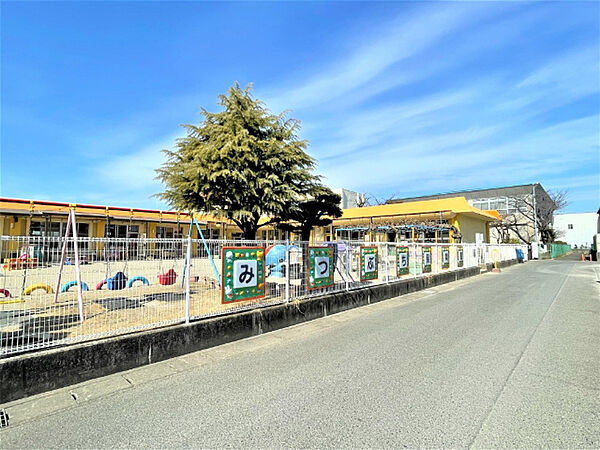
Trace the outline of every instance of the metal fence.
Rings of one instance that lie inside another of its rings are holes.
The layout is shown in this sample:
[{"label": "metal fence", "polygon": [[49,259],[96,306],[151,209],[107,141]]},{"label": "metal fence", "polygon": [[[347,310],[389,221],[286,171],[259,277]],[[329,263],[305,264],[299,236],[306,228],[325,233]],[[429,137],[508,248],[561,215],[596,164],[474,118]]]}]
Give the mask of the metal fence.
[{"label": "metal fence", "polygon": [[[12,237],[2,236],[0,240],[0,253],[7,256],[2,262],[0,285],[0,357],[33,350],[95,339],[292,301],[300,298],[340,291],[481,265],[495,261],[515,259],[518,245],[439,244],[431,243],[372,243],[341,241],[309,244],[305,242],[171,239],[110,239],[78,238],[79,266],[75,262],[75,241],[71,238],[66,240],[66,254],[61,258],[65,238]],[[228,301],[232,263],[225,252],[232,249],[242,257],[251,251],[261,256],[264,266],[259,267],[262,282],[254,286],[259,292],[255,295],[248,290],[236,289],[249,295],[239,301]],[[309,265],[311,250],[316,246],[331,258],[330,285],[322,287],[312,285]],[[376,257],[371,271],[365,279],[364,247]],[[78,294],[77,269],[81,280],[81,302]]]}]

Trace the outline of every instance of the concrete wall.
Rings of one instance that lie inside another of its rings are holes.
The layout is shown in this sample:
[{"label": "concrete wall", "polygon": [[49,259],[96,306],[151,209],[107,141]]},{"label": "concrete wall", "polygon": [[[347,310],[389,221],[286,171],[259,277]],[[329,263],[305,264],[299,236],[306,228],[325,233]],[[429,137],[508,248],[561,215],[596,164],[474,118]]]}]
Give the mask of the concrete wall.
[{"label": "concrete wall", "polygon": [[[195,322],[188,325],[178,325],[81,344],[16,356],[0,360],[0,404],[21,398],[151,363],[315,319],[339,312],[479,274],[479,267],[457,270],[415,279],[410,279],[311,298],[303,300]],[[517,261],[501,263],[502,268]]]},{"label": "concrete wall", "polygon": [[458,223],[458,227],[461,234],[463,243],[476,243],[476,233],[481,233],[484,237],[484,243],[489,238],[486,226],[486,222],[484,221],[472,218],[465,215],[459,214],[456,219],[454,223]]},{"label": "concrete wall", "polygon": [[336,188],[338,189],[333,189],[333,192],[341,196],[340,208],[344,209],[359,207],[359,203],[363,205],[365,200],[364,195],[357,192],[341,188]]},{"label": "concrete wall", "polygon": [[579,247],[590,247],[592,243],[593,237],[596,233],[598,216],[596,213],[591,212],[589,213],[560,214],[554,215],[554,228],[558,233],[557,239],[566,242],[572,246],[576,245]]}]

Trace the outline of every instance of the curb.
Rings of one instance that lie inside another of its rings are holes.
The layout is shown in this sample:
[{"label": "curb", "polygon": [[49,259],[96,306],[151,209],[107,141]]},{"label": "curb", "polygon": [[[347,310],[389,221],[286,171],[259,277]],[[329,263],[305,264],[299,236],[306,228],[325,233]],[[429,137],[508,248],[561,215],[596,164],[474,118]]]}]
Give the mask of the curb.
[{"label": "curb", "polygon": [[[479,266],[453,271],[328,294],[287,303],[201,320],[187,324],[181,324],[94,341],[20,355],[0,360],[0,403],[5,403],[48,391],[127,370],[283,328],[340,312],[480,274]],[[505,267],[516,264],[516,260],[502,262],[498,267]]]}]

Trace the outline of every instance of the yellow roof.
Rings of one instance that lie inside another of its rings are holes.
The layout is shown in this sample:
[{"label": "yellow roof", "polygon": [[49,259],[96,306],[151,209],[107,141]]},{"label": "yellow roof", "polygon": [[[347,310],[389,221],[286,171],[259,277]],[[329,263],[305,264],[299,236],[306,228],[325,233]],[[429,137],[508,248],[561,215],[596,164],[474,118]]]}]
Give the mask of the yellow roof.
[{"label": "yellow roof", "polygon": [[[136,208],[68,203],[61,202],[32,200],[5,198],[0,198],[0,213],[21,214],[52,213],[66,215],[72,206],[78,215],[84,216],[107,217],[114,219],[128,220],[178,222],[176,221],[190,222],[190,216],[186,213],[174,211],[166,211]],[[198,221],[203,222],[233,223],[230,220],[199,213],[193,215]]]},{"label": "yellow roof", "polygon": [[483,211],[489,214],[490,214],[496,218],[496,220],[500,221],[504,220],[503,219],[500,213],[496,210],[485,210]]},{"label": "yellow roof", "polygon": [[462,214],[466,214],[480,219],[486,221],[494,221],[498,219],[494,214],[475,208],[469,204],[464,197],[453,197],[450,198],[420,201],[388,204],[357,208],[344,209],[342,217],[336,220],[382,217],[421,215],[441,213]]}]

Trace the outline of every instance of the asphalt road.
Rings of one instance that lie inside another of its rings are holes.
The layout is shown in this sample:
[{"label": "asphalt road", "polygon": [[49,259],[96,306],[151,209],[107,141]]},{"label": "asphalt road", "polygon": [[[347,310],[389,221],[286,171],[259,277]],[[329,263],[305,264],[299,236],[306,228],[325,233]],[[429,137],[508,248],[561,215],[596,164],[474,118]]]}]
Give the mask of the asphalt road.
[{"label": "asphalt road", "polygon": [[[32,417],[15,417],[17,424],[0,431],[0,448],[76,447],[446,447],[507,447],[600,448],[600,265],[564,259],[554,261],[536,261],[428,290],[194,354],[85,384],[70,391],[77,399],[65,400],[66,392],[45,395],[14,411],[31,411]],[[106,388],[121,383],[128,388],[113,390]],[[38,416],[49,405],[48,413]]]}]

